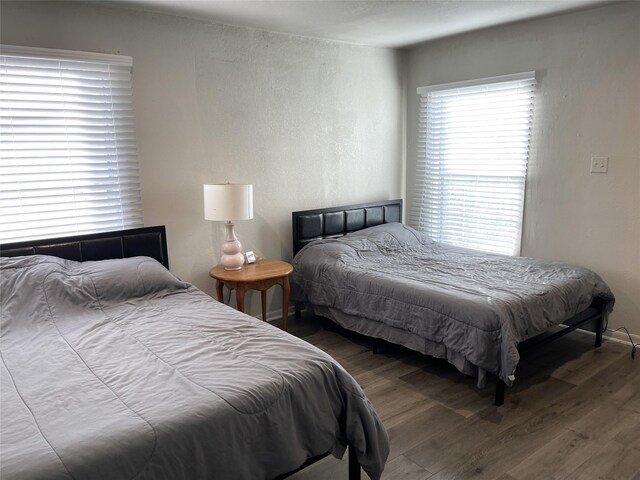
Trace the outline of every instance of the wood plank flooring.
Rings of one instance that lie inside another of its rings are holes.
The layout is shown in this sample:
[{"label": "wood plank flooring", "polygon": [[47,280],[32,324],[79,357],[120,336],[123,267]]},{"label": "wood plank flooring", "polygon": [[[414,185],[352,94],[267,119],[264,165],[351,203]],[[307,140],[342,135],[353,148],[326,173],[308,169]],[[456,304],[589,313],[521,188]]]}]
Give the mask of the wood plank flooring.
[{"label": "wood plank flooring", "polygon": [[[599,479],[640,479],[640,358],[632,361],[628,345],[605,339],[602,348],[593,349],[593,335],[577,331],[525,356],[516,374],[516,384],[507,390],[504,406],[493,406],[494,384],[490,383],[485,389],[477,389],[473,378],[461,374],[446,362],[418,354],[397,346],[385,345],[382,353],[372,354],[370,339],[345,331],[318,317],[307,315],[300,319],[290,319],[289,331],[327,352],[340,362],[360,384],[378,412],[390,436],[391,452],[382,478],[392,480],[426,480],[481,479],[509,480],[556,479],[586,480]],[[347,479],[347,455],[343,460],[328,457],[290,478],[298,480]]]}]

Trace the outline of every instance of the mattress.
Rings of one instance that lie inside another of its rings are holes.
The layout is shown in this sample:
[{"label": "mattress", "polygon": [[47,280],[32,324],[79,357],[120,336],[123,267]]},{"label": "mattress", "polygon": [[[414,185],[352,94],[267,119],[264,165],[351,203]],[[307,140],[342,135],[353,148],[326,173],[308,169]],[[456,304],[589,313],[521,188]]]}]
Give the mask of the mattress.
[{"label": "mattress", "polygon": [[518,344],[572,317],[588,308],[596,298],[602,299],[610,313],[615,299],[609,288],[599,276],[586,268],[529,258],[484,253],[440,243],[409,227],[398,223],[390,223],[361,230],[336,239],[317,240],[303,248],[293,260],[292,298],[299,302],[307,302],[318,314],[326,316],[350,329],[387,340],[439,358],[445,358],[465,374],[478,375],[481,385],[487,372],[495,374],[508,385],[512,384],[519,359]]},{"label": "mattress", "polygon": [[352,377],[330,357],[318,349],[270,325],[231,309],[175,277],[155,260],[145,257],[82,263],[45,256],[2,258],[0,265],[1,312],[1,391],[0,476],[3,480],[32,478],[55,479],[268,479],[297,468],[310,457],[329,452],[342,457],[347,443],[355,449],[357,458],[371,478],[379,478],[389,451],[388,436],[372,406]]}]

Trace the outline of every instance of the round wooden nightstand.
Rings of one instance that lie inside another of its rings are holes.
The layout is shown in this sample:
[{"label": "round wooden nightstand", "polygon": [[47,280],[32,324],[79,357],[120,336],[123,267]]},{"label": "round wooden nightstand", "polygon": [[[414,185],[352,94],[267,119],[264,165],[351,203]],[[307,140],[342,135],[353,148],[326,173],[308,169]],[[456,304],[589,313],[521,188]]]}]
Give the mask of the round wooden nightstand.
[{"label": "round wooden nightstand", "polygon": [[216,289],[219,302],[223,302],[223,286],[236,290],[236,301],[238,310],[244,313],[244,297],[247,290],[251,289],[260,291],[262,304],[262,319],[266,322],[266,291],[274,285],[281,285],[283,292],[282,314],[283,318],[283,330],[287,330],[288,308],[290,289],[288,276],[294,268],[289,263],[279,260],[259,259],[255,263],[243,265],[241,269],[233,271],[226,270],[221,265],[217,265],[210,270],[209,275],[216,280]]}]

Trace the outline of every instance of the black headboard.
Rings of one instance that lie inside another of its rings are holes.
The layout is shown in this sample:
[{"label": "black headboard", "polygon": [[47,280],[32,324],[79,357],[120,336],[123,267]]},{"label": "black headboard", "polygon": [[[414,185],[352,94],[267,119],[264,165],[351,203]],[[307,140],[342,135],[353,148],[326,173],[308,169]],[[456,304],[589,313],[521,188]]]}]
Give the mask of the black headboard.
[{"label": "black headboard", "polygon": [[43,254],[76,261],[86,261],[124,258],[136,256],[148,256],[156,259],[168,269],[169,267],[165,226],[155,226],[132,229],[66,237],[25,241],[0,245],[0,256],[10,257],[28,255]]},{"label": "black headboard", "polygon": [[344,206],[293,212],[292,214],[293,252],[294,256],[307,244],[312,241],[325,238],[336,238],[350,232],[385,223],[402,222],[402,206],[404,202],[400,199]]}]

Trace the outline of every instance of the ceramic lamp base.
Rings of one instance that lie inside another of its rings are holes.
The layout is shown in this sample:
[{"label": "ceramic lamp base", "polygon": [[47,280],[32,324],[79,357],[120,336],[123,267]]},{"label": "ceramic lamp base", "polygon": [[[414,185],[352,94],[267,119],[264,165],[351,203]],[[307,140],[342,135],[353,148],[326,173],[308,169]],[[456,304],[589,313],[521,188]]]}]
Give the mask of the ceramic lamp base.
[{"label": "ceramic lamp base", "polygon": [[225,270],[240,270],[245,261],[244,256],[242,253],[242,246],[235,235],[234,228],[234,224],[230,222],[225,224],[226,232],[226,239],[222,246],[222,250],[223,254],[221,258],[221,263]]}]

